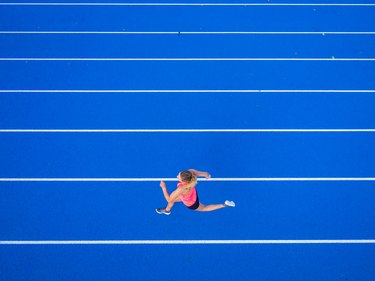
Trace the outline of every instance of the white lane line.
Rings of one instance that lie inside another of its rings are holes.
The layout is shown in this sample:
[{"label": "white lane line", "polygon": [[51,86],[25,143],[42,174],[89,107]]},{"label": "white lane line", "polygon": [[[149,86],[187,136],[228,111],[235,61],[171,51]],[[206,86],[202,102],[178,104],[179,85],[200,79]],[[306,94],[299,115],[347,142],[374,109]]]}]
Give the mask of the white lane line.
[{"label": "white lane line", "polygon": [[370,133],[375,132],[375,129],[0,129],[0,133]]},{"label": "white lane line", "polygon": [[0,241],[0,245],[198,245],[204,245],[208,244],[212,245],[227,244],[302,244],[375,244],[375,239],[332,239],[328,240],[324,240],[6,240]]},{"label": "white lane line", "polygon": [[[177,181],[177,178],[0,178],[0,182],[157,182],[162,180],[165,181]],[[199,179],[199,181],[231,182],[287,182],[310,181],[314,182],[319,181],[375,181],[375,177],[335,177],[331,178],[327,177],[321,178],[212,178],[208,180],[204,179]]]},{"label": "white lane line", "polygon": [[145,32],[139,31],[0,31],[0,34],[88,34],[101,35],[105,34],[112,35],[374,35],[375,31],[321,31],[317,32],[303,31],[244,31],[208,31],[204,32],[194,31],[180,31],[182,32],[174,31],[169,32],[165,31],[156,31],[152,32],[144,31]]},{"label": "white lane line", "polygon": [[330,89],[332,90],[320,89],[311,90],[297,89],[289,89],[283,90],[261,89],[257,90],[255,89],[235,90],[237,89],[205,90],[202,89],[198,90],[168,90],[164,89],[156,90],[155,89],[151,90],[124,90],[109,90],[111,89],[103,90],[80,90],[74,89],[68,90],[38,89],[40,90],[22,89],[24,90],[18,89],[19,90],[9,89],[10,90],[1,89],[0,93],[375,93],[375,89],[371,89],[359,90],[358,89],[346,90]]},{"label": "white lane line", "polygon": [[330,58],[0,58],[0,61],[375,61],[375,58],[337,58],[333,56]]},{"label": "white lane line", "polygon": [[84,3],[80,2],[70,3],[63,3],[59,2],[51,3],[46,2],[44,3],[37,3],[26,2],[22,3],[0,3],[0,6],[344,6],[358,6],[362,7],[375,6],[375,4],[369,3]]}]

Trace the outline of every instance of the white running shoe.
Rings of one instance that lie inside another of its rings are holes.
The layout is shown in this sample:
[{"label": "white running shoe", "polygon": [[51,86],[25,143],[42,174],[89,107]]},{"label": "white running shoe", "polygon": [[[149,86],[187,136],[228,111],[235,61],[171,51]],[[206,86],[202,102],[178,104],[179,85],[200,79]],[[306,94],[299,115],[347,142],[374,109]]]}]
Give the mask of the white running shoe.
[{"label": "white running shoe", "polygon": [[226,207],[235,207],[235,202],[227,200],[226,200],[224,204]]}]

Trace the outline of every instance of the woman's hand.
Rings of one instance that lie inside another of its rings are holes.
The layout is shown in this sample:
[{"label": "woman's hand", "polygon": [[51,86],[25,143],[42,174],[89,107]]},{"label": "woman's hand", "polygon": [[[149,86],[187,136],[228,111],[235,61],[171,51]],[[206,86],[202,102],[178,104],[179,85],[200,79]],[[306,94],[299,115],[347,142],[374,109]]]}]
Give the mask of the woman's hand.
[{"label": "woman's hand", "polygon": [[160,182],[160,186],[162,189],[166,189],[166,185],[164,181],[162,181]]},{"label": "woman's hand", "polygon": [[206,174],[206,179],[210,179],[211,177],[211,173],[210,175],[207,171]]}]

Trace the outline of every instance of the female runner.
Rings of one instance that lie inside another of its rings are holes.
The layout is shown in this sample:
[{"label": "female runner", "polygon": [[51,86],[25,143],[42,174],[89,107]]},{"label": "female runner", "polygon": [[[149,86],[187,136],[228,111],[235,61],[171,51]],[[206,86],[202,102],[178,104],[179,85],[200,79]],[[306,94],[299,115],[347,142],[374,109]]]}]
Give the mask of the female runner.
[{"label": "female runner", "polygon": [[175,202],[181,202],[188,208],[192,210],[201,211],[212,211],[223,208],[228,207],[235,207],[235,202],[226,200],[223,204],[217,204],[205,205],[200,202],[196,188],[197,181],[197,177],[203,176],[207,179],[211,178],[211,175],[207,172],[202,172],[192,169],[180,172],[177,177],[179,181],[176,190],[169,194],[165,182],[163,181],[160,182],[160,187],[162,188],[163,194],[168,204],[165,208],[157,208],[156,211],[159,214],[171,215],[170,214],[173,206]]}]

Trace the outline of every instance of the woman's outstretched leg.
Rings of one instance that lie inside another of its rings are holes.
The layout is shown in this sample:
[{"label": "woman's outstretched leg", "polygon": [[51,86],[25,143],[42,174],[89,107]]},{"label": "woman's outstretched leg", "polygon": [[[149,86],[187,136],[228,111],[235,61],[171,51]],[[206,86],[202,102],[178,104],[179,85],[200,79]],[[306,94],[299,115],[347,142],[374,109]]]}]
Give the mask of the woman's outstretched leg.
[{"label": "woman's outstretched leg", "polygon": [[198,211],[207,212],[216,210],[221,209],[227,207],[227,205],[223,204],[215,204],[205,205],[201,203],[200,203],[198,208],[195,210]]}]

